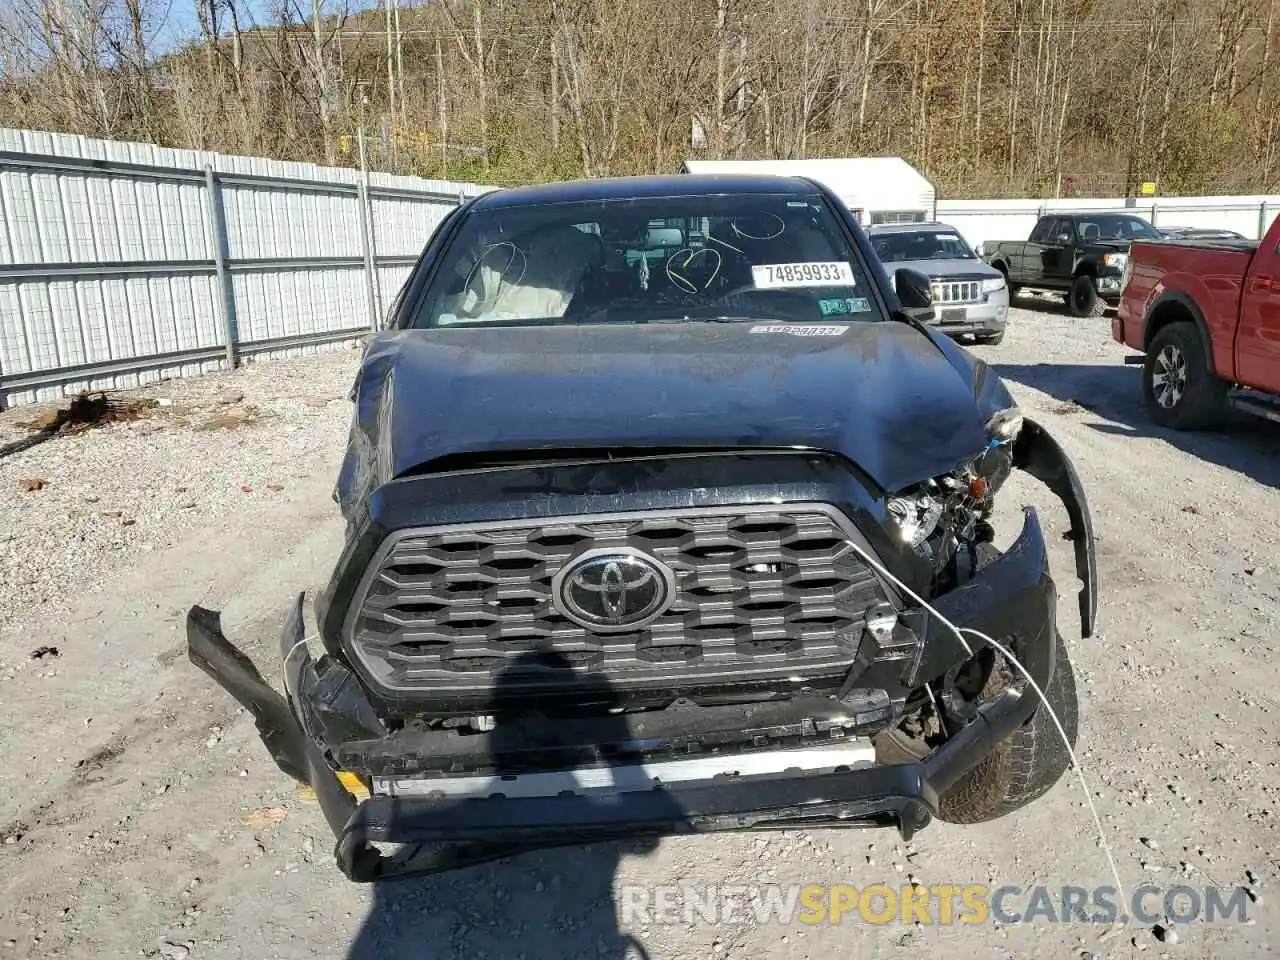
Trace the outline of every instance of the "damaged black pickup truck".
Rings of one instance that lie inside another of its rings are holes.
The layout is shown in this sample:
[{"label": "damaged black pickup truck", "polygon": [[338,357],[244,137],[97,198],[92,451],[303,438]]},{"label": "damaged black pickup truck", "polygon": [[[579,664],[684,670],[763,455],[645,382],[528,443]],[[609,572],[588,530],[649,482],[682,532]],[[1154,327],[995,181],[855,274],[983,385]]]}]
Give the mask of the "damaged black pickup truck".
[{"label": "damaged black pickup truck", "polygon": [[1092,635],[1097,591],[1091,522],[1079,478],[1058,444],[1017,408],[997,375],[929,326],[929,280],[906,269],[888,281],[856,220],[825,187],[800,178],[679,176],[595,181],[492,191],[453,211],[435,231],[358,370],[350,441],[334,495],[348,526],[344,549],[314,606],[296,597],[280,643],[281,695],[222,633],[219,613],[195,606],[188,617],[189,656],[254,715],[265,745],[284,772],[313,787],[335,836],[338,867],[356,882],[443,871],[536,848],[707,831],[894,825],[908,837],[933,818],[971,823],[1007,814],[1049,790],[1069,764],[1047,710],[991,639],[1022,662],[1074,738],[1077,700],[1040,526],[1030,508],[1008,550],[994,547],[993,506],[1013,468],[1028,471],[1060,496],[1072,523],[1083,635]]}]

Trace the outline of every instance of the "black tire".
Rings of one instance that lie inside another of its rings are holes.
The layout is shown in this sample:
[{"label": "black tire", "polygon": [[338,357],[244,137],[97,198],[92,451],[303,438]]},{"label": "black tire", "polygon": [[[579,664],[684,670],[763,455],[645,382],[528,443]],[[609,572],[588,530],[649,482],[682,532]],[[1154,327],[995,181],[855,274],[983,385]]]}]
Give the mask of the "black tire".
[{"label": "black tire", "polygon": [[[1070,755],[1043,702],[1030,720],[997,746],[995,750],[959,780],[939,801],[938,819],[948,823],[969,824],[995,820],[1029,804],[1050,791],[1070,766]],[[1063,638],[1057,636],[1054,674],[1044,693],[1074,749],[1078,734],[1078,697],[1073,670]],[[896,729],[876,737],[877,759],[883,763],[916,762],[923,756],[923,744],[907,739]],[[1000,657],[978,699],[978,703],[1002,693],[1020,674]],[[1035,696],[1029,687],[1026,695]]]},{"label": "black tire", "polygon": [[1149,416],[1158,425],[1177,430],[1197,430],[1209,428],[1219,421],[1226,409],[1226,397],[1230,386],[1213,373],[1200,334],[1191,322],[1175,322],[1158,330],[1147,350],[1143,370],[1143,396]]},{"label": "black tire", "polygon": [[1093,317],[1102,317],[1106,308],[1106,304],[1098,295],[1095,278],[1087,274],[1081,274],[1075,278],[1067,298],[1067,304],[1072,315],[1080,318]]},{"label": "black tire", "polygon": [[979,344],[988,345],[998,345],[1003,342],[1005,335],[1005,331],[1003,330],[994,334],[989,334],[975,335],[975,342]]}]

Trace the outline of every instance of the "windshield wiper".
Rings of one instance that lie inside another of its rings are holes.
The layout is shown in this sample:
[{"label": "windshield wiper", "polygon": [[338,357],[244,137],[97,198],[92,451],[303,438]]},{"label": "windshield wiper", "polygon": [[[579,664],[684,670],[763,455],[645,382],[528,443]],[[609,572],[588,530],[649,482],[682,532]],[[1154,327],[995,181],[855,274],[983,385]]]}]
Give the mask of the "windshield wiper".
[{"label": "windshield wiper", "polygon": [[694,316],[672,317],[636,321],[642,323],[666,323],[670,324],[687,322],[694,323],[699,322],[720,323],[757,322],[795,322],[780,319],[741,315],[720,315],[716,316]]}]

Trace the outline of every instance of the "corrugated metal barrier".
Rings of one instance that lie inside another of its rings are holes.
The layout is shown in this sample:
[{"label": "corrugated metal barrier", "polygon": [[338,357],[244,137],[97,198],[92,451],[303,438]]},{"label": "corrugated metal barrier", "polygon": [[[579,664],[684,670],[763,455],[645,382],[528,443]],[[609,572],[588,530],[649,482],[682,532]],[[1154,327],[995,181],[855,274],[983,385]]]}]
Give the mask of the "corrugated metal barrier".
[{"label": "corrugated metal barrier", "polygon": [[[328,167],[0,128],[0,407],[52,399],[87,388],[107,389],[234,366],[243,358],[313,352],[357,339],[383,317],[432,231],[452,207],[485,187]],[[1218,227],[1260,237],[1280,208],[1280,196],[1043,200],[938,200],[937,218],[958,228],[971,243],[1026,237],[1039,215],[1059,209],[1132,211],[1162,226]]]},{"label": "corrugated metal barrier", "polygon": [[0,407],[47,400],[84,389],[111,389],[233,366],[243,357],[308,352],[354,340],[378,324],[434,228],[451,208],[484,187],[300,164],[0,128]]}]

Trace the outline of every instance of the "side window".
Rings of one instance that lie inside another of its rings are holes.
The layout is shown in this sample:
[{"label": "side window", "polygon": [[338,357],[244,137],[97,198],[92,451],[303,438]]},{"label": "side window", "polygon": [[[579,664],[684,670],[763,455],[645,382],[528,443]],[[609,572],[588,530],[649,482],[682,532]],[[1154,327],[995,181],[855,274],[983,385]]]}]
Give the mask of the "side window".
[{"label": "side window", "polygon": [[1056,244],[1069,244],[1073,242],[1075,233],[1073,219],[1066,217],[1059,217],[1054,224],[1051,238],[1049,242]]},{"label": "side window", "polygon": [[383,330],[390,329],[396,326],[397,319],[400,315],[401,309],[413,277],[413,269],[401,285],[390,307],[385,315],[379,318],[379,329]]},{"label": "side window", "polygon": [[446,235],[461,217],[468,204],[462,204],[449,210],[433,230],[397,295],[386,317],[382,319],[382,329],[407,329],[413,326],[414,308],[420,305],[422,287],[431,265],[430,261],[440,253]]},{"label": "side window", "polygon": [[407,319],[404,315],[403,309],[407,298],[415,280],[424,268],[430,245],[428,244],[419,255],[397,292],[389,308],[384,315],[378,318],[379,324],[378,329],[385,330],[401,328],[407,325]]},{"label": "side window", "polygon": [[1049,217],[1042,217],[1033,230],[1029,238],[1030,242],[1041,243],[1046,243],[1050,240],[1051,230],[1057,218]]}]

